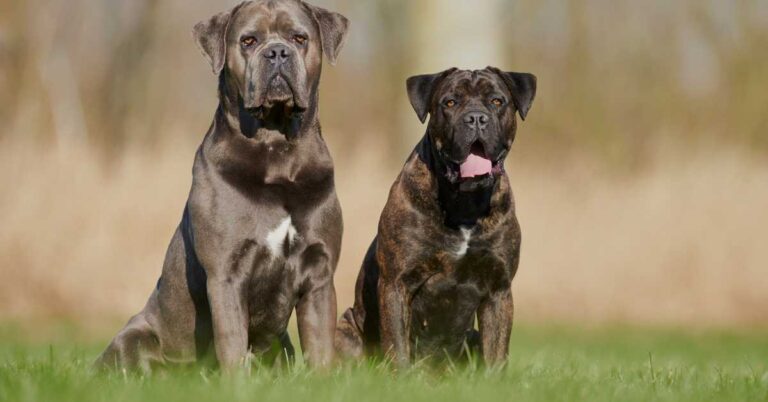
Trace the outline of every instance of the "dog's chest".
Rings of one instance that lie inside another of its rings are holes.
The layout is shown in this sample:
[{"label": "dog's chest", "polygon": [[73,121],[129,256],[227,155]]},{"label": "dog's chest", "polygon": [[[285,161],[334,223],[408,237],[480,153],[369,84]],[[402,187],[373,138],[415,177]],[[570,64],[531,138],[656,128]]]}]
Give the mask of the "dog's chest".
[{"label": "dog's chest", "polygon": [[277,258],[286,259],[291,255],[291,251],[296,248],[300,239],[298,232],[294,224],[291,216],[287,216],[281,220],[277,225],[267,231],[262,242],[266,247],[272,259]]},{"label": "dog's chest", "polygon": [[[295,205],[285,200],[285,195],[276,187],[259,187],[257,191],[247,191],[242,187],[238,187],[216,175],[198,174],[189,202],[196,243],[196,249],[205,268],[236,277],[244,275],[253,278],[281,276],[292,276],[291,272],[300,269],[302,252],[307,246],[307,232],[314,230],[305,217],[312,208],[306,205]],[[296,286],[290,286],[286,289],[292,290]]]},{"label": "dog's chest", "polygon": [[456,258],[460,259],[465,257],[470,248],[470,242],[474,231],[472,228],[468,228],[462,227],[460,230],[461,234],[457,242],[454,242],[453,252]]},{"label": "dog's chest", "polygon": [[498,282],[508,282],[508,277],[504,274],[508,269],[505,260],[486,237],[475,228],[462,227],[456,232],[448,233],[441,237],[433,238],[427,252],[421,256],[419,265],[423,271],[419,276],[427,278],[414,296],[414,310],[422,310],[424,314],[434,316],[464,314],[473,314],[480,300],[492,290],[505,285]]},{"label": "dog's chest", "polygon": [[483,254],[489,252],[487,242],[476,227],[468,227],[462,226],[457,230],[453,230],[439,236],[435,236],[427,240],[424,244],[429,244],[429,251],[431,255],[438,256],[438,260],[442,262],[443,267],[442,271],[446,272],[453,271],[456,267],[466,263],[471,263],[479,254]]},{"label": "dog's chest", "polygon": [[304,241],[292,217],[287,215],[276,220],[266,219],[261,222],[272,221],[265,227],[255,226],[252,231],[252,241],[257,245],[258,251],[248,266],[250,270],[250,280],[246,288],[249,312],[249,326],[251,330],[261,333],[279,333],[284,330],[297,300],[299,284],[302,280],[301,263],[299,259]]},{"label": "dog's chest", "polygon": [[305,236],[300,229],[301,225],[297,223],[291,215],[286,212],[268,214],[260,219],[258,217],[251,219],[246,228],[242,228],[242,233],[247,233],[242,242],[243,244],[250,243],[254,245],[253,257],[243,268],[249,269],[251,276],[256,277],[264,275],[287,275],[291,271],[295,271],[301,264],[300,257],[305,246]]}]

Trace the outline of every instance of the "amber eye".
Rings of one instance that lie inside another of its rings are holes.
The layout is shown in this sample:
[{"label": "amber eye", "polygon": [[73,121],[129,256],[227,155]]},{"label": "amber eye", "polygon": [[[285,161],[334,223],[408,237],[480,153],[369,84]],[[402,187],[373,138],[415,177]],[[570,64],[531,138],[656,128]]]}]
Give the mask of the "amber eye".
[{"label": "amber eye", "polygon": [[294,35],[293,39],[294,41],[295,42],[300,45],[304,45],[306,43],[307,39],[307,37],[302,35]]},{"label": "amber eye", "polygon": [[245,47],[249,47],[254,45],[256,42],[256,38],[252,36],[247,36],[249,37],[246,37],[241,40],[241,44]]},{"label": "amber eye", "polygon": [[448,108],[453,108],[456,104],[457,103],[453,100],[449,100],[445,102],[445,106]]},{"label": "amber eye", "polygon": [[503,100],[499,98],[496,98],[492,100],[492,104],[498,107],[502,106],[504,104]]}]

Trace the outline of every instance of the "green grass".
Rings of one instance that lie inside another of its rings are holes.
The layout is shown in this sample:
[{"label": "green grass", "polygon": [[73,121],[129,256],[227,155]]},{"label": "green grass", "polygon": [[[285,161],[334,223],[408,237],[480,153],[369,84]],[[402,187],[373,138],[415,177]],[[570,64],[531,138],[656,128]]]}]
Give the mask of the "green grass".
[{"label": "green grass", "polygon": [[326,375],[313,373],[299,365],[283,372],[256,367],[250,375],[223,377],[214,371],[197,367],[173,370],[146,377],[119,374],[97,374],[90,371],[89,365],[104,344],[77,342],[78,336],[50,334],[59,340],[51,344],[25,339],[24,333],[0,329],[0,401],[108,401],[112,402],[193,401],[355,401],[566,401],[768,401],[768,337],[765,332],[751,334],[707,333],[688,334],[670,331],[623,329],[578,330],[574,329],[521,327],[514,330],[509,364],[506,369],[494,372],[472,367],[449,367],[440,371],[419,367],[395,374],[381,364],[366,363],[341,367]]}]

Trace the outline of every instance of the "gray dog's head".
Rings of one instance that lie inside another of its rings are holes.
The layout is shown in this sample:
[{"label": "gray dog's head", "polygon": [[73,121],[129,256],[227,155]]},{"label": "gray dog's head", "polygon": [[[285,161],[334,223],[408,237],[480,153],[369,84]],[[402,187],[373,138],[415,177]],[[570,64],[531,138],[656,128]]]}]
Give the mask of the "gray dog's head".
[{"label": "gray dog's head", "polygon": [[323,53],[334,64],[346,36],[349,21],[341,15],[297,0],[258,0],[244,2],[229,11],[218,14],[194,27],[193,34],[204,54],[209,59],[215,74],[220,75],[225,86],[238,93],[241,105],[249,114],[258,119],[277,118],[303,113],[309,107],[316,93],[321,71],[321,62]]},{"label": "gray dog's head", "polygon": [[447,178],[453,183],[467,182],[490,183],[492,178],[501,174],[504,160],[514,140],[516,129],[516,111],[524,120],[536,94],[536,76],[526,73],[504,72],[492,67],[481,70],[472,71],[452,69],[440,73],[410,77],[407,82],[408,93],[411,103],[423,123],[430,114],[428,133],[436,153],[445,167]]}]

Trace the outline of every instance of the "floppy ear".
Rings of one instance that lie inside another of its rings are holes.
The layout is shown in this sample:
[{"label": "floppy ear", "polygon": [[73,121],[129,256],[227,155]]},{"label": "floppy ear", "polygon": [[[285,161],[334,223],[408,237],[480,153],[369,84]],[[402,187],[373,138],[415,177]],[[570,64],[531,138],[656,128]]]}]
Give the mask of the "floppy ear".
[{"label": "floppy ear", "polygon": [[410,102],[421,122],[425,122],[428,114],[431,101],[434,94],[434,90],[443,79],[458,69],[452,68],[440,73],[414,76],[407,79],[406,85]]},{"label": "floppy ear", "polygon": [[329,11],[323,8],[304,3],[311,12],[318,25],[320,33],[322,49],[329,61],[331,65],[335,65],[339,54],[346,40],[349,26],[349,20],[341,14]]},{"label": "floppy ear", "polygon": [[219,75],[223,69],[226,58],[226,40],[228,27],[232,17],[241,4],[231,10],[214,15],[210,19],[197,23],[193,29],[193,36],[203,54],[210,63],[214,74]]},{"label": "floppy ear", "polygon": [[489,69],[499,75],[504,81],[511,93],[515,105],[522,119],[525,120],[536,94],[537,80],[533,74],[512,72],[505,72],[493,67],[489,67]]}]

